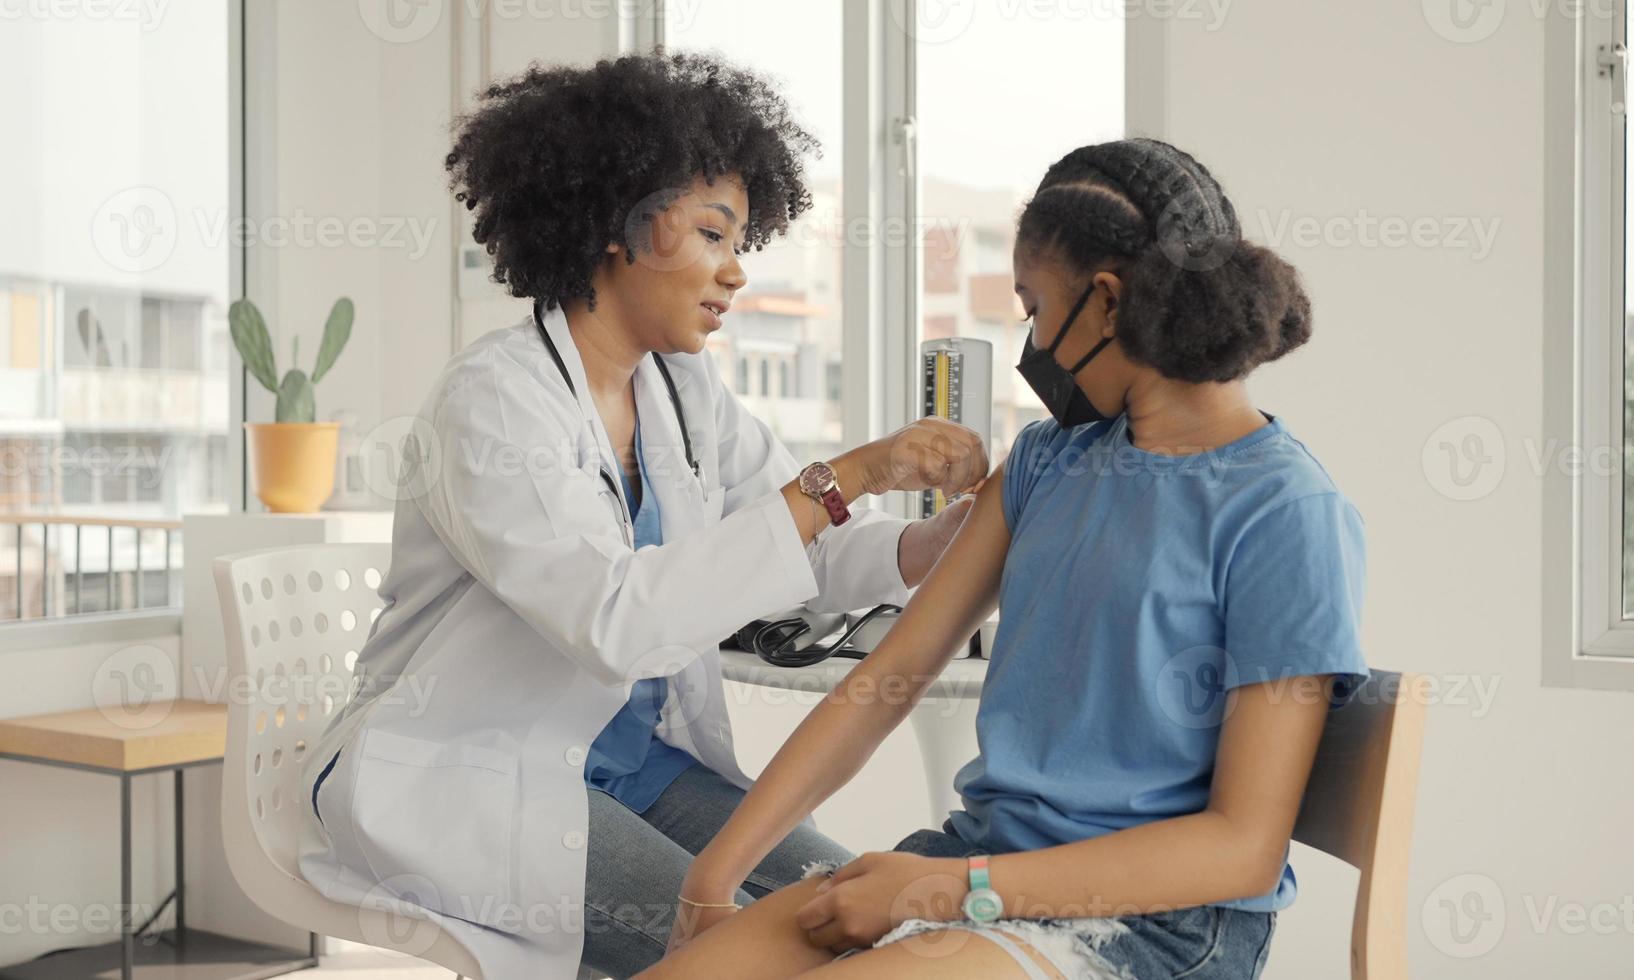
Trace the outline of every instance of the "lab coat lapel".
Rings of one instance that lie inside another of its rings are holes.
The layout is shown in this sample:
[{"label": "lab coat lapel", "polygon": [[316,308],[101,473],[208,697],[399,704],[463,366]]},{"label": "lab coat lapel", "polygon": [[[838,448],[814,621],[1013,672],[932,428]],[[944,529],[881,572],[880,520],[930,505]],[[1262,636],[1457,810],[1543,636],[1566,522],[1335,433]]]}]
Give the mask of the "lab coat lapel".
[{"label": "lab coat lapel", "polygon": [[[620,471],[618,456],[613,450],[610,438],[595,408],[583,363],[562,310],[557,309],[541,315],[542,323],[555,345],[570,378],[576,395],[576,407],[595,442],[595,463],[601,470],[616,476]],[[631,513],[629,500],[625,499],[621,480],[613,480],[626,513]],[[586,458],[580,460],[580,465],[589,465],[593,460]]]},{"label": "lab coat lapel", "polygon": [[[644,456],[655,497],[659,501],[664,541],[674,541],[703,527],[708,522],[703,484],[688,465],[677,414],[658,366],[650,356],[644,358],[635,375],[635,390]],[[662,740],[687,752],[739,788],[746,789],[753,783],[741,770],[735,757],[717,648],[699,648],[699,656],[670,678],[669,695],[662,708],[657,731]],[[712,421],[708,404],[688,400],[691,371],[673,361],[670,366],[677,397],[681,401],[696,452],[707,466],[705,446],[709,433],[698,426]]]},{"label": "lab coat lapel", "polygon": [[[703,493],[700,483],[688,466],[679,420],[661,373],[650,355],[643,358],[635,374],[635,392],[644,456],[654,493],[659,502],[664,541],[676,540],[703,525]],[[687,372],[671,366],[671,374],[684,407]],[[697,410],[688,408],[687,421],[691,424]],[[695,427],[692,436],[696,445],[698,434]]]}]

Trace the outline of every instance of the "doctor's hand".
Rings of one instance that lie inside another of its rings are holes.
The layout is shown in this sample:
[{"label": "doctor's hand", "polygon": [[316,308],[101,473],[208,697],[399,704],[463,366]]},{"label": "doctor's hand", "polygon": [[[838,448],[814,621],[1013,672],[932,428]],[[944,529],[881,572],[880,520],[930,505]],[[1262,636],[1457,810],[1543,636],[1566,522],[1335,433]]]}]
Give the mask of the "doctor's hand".
[{"label": "doctor's hand", "polygon": [[817,887],[818,895],[794,913],[796,925],[806,930],[810,942],[838,954],[855,947],[868,947],[907,919],[950,921],[964,917],[960,905],[968,889],[965,860],[954,858],[930,858],[902,852],[868,852],[839,869],[830,879]]},{"label": "doctor's hand", "polygon": [[844,454],[855,459],[864,492],[878,494],[893,490],[940,490],[949,495],[969,490],[988,475],[989,467],[986,446],[980,434],[966,426],[937,417],[927,417],[916,420],[888,435]]}]

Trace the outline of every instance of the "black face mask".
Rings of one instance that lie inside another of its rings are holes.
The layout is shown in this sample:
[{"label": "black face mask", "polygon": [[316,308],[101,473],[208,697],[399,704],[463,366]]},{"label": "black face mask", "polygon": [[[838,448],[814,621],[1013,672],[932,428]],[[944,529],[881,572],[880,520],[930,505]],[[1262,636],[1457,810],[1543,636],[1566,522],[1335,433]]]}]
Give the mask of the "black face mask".
[{"label": "black face mask", "polygon": [[1078,300],[1048,348],[1040,351],[1033,345],[1030,331],[1025,341],[1022,355],[1016,366],[1017,370],[1041,400],[1054,419],[1065,429],[1110,418],[1098,410],[1079,387],[1075,379],[1076,374],[1111,342],[1113,337],[1104,337],[1070,369],[1062,367],[1055,359],[1054,355],[1066,333],[1096,288],[1093,281]]}]

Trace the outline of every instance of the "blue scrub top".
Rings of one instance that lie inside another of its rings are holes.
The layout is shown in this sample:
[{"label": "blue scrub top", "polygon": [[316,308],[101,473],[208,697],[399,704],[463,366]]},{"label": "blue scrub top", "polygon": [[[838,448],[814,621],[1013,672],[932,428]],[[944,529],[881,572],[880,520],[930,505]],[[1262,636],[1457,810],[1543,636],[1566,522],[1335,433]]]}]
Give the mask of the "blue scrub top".
[{"label": "blue scrub top", "polygon": [[[1205,809],[1229,689],[1304,675],[1341,675],[1341,701],[1368,672],[1358,636],[1365,573],[1363,521],[1315,459],[1278,419],[1233,442],[1190,457],[1146,453],[1130,442],[1126,416],[1113,421],[1064,429],[1048,418],[1022,430],[1004,466],[1003,512],[1012,534],[1001,583],[999,626],[977,712],[978,754],[954,779],[964,807],[950,818],[959,837],[992,853],[1042,849]],[[1272,891],[1213,904],[1257,911],[1279,910],[1293,901],[1297,884],[1287,863]]]},{"label": "blue scrub top", "polygon": [[[602,730],[590,747],[584,773],[588,786],[609,793],[635,813],[643,813],[681,773],[699,762],[691,755],[656,738],[655,731],[668,690],[668,678],[647,678],[634,682],[627,702]],[[643,488],[638,499],[627,475],[620,468],[620,476],[634,515],[634,540],[636,548],[662,544],[660,512],[643,462],[638,422],[636,429],[636,454]]]}]

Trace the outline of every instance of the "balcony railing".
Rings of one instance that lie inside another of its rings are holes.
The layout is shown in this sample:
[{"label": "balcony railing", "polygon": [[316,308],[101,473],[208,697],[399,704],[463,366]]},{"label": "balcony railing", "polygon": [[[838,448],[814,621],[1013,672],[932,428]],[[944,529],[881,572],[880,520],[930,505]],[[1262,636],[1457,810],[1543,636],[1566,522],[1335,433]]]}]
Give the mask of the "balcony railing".
[{"label": "balcony railing", "polygon": [[0,513],[0,623],[68,618],[78,615],[180,606],[181,522],[176,520],[57,514]]}]

